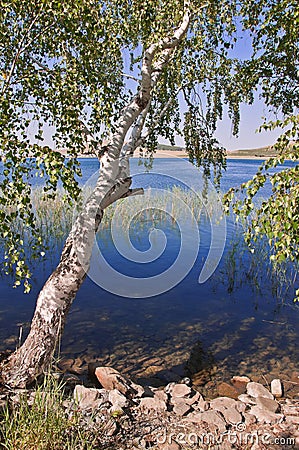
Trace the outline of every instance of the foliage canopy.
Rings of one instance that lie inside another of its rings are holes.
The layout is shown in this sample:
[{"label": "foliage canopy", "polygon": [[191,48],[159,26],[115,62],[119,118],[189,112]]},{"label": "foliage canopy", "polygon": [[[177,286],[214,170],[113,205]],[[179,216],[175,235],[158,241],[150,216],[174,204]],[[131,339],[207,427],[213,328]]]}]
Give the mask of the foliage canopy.
[{"label": "foliage canopy", "polygon": [[[142,58],[147,48],[170,35],[182,20],[186,8],[190,8],[191,16],[188,32],[165,66],[153,91],[145,125],[145,133],[142,142],[151,155],[156,146],[158,135],[167,138],[173,143],[176,134],[182,134],[191,160],[204,167],[206,174],[210,174],[210,163],[214,166],[217,175],[224,164],[224,150],[213,137],[217,122],[222,116],[225,103],[233,123],[233,132],[237,133],[240,119],[239,108],[242,102],[252,103],[257,88],[268,107],[278,114],[280,119],[263,127],[288,126],[279,141],[279,157],[266,163],[255,179],[242,187],[247,190],[247,199],[242,204],[235,201],[234,208],[238,214],[247,215],[252,209],[251,199],[268,176],[265,171],[286,158],[298,159],[298,118],[295,113],[298,102],[298,10],[295,0],[245,0],[240,3],[234,0],[185,1],[181,0],[158,1],[80,0],[39,0],[35,1],[1,0],[0,17],[0,149],[3,165],[1,179],[0,214],[1,223],[0,232],[5,242],[5,271],[15,271],[17,285],[24,279],[27,291],[30,272],[26,259],[24,238],[18,232],[15,225],[19,220],[28,227],[30,244],[38,258],[43,245],[36,222],[31,200],[32,174],[45,179],[44,193],[46,197],[54,196],[59,182],[64,186],[67,202],[77,199],[80,191],[76,178],[81,171],[76,157],[87,148],[95,154],[112,131],[124,107],[138,91],[142,74]],[[273,196],[261,207],[259,215],[248,230],[248,241],[258,233],[266,233],[273,244],[275,258],[279,260],[284,256],[298,260],[298,169],[294,168],[273,178]],[[236,57],[235,48],[245,34],[252,43],[252,53],[248,59]],[[51,127],[53,146],[65,150],[68,159],[47,145],[48,127]],[[230,192],[225,199],[231,202],[234,194]],[[284,224],[284,230],[274,227],[279,222]]]},{"label": "foliage canopy", "polygon": [[[225,196],[225,204],[227,211],[233,205],[233,211],[241,218],[250,218],[245,236],[247,242],[254,252],[254,243],[260,235],[267,237],[271,251],[270,260],[275,264],[288,260],[299,264],[299,164],[299,117],[298,113],[299,101],[299,11],[295,1],[269,2],[260,1],[256,3],[248,4],[244,9],[244,17],[246,26],[250,28],[253,36],[253,54],[251,58],[243,63],[238,76],[252,89],[259,87],[261,92],[261,96],[275,119],[268,122],[264,120],[261,130],[272,130],[276,128],[281,128],[281,134],[274,147],[277,151],[277,157],[268,159],[260,167],[256,175],[237,189],[232,188]],[[254,202],[254,198],[259,191],[267,183],[271,183],[272,195],[258,206]],[[274,173],[273,169],[288,160],[293,161],[292,167],[284,169],[278,173]],[[299,300],[299,289],[296,295]]]}]

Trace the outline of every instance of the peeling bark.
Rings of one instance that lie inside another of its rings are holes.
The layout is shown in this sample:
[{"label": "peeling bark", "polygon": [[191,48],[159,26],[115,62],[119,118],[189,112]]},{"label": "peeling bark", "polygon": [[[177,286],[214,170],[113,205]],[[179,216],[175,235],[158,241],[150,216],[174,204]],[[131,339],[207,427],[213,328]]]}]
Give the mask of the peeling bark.
[{"label": "peeling bark", "polygon": [[87,274],[95,234],[103,217],[103,210],[117,199],[137,193],[129,189],[132,179],[127,179],[118,183],[110,189],[101,202],[93,217],[88,217],[95,198],[90,198],[86,205],[82,214],[78,218],[64,246],[59,264],[46,282],[38,297],[36,307],[29,334],[23,345],[12,354],[6,362],[2,364],[2,381],[11,386],[24,387],[30,383],[51,364],[53,356],[63,330],[68,312],[77,293]]},{"label": "peeling bark", "polygon": [[[124,108],[115,126],[116,131],[110,139],[108,145],[97,150],[101,165],[101,170],[96,186],[74,224],[63,249],[60,262],[43,287],[38,297],[36,307],[29,334],[22,346],[18,349],[0,366],[2,382],[10,386],[24,387],[29,384],[49,367],[65,324],[67,314],[78,291],[86,276],[89,266],[95,234],[102,219],[104,209],[119,198],[135,195],[143,190],[130,190],[131,180],[129,176],[129,158],[133,153],[140,140],[153,89],[159,79],[159,75],[169,60],[173,51],[179,44],[187,32],[190,16],[187,10],[180,26],[172,36],[150,46],[145,50],[142,65],[140,87],[139,91],[129,104]],[[124,145],[126,135],[132,126],[131,137],[126,145]]]}]

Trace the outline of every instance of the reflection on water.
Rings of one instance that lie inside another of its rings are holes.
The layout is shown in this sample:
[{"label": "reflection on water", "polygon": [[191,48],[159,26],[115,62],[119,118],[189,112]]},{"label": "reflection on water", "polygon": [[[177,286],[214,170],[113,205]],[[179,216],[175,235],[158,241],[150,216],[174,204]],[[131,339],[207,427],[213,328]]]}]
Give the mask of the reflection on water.
[{"label": "reflection on water", "polygon": [[[156,377],[165,382],[184,375],[184,369],[188,360],[193,372],[195,382],[203,388],[214,380],[227,379],[236,374],[252,376],[257,373],[266,376],[270,371],[286,379],[291,379],[298,363],[298,329],[299,307],[292,303],[293,285],[288,293],[284,292],[283,302],[272,295],[273,286],[266,268],[258,264],[252,270],[257,276],[249,276],[250,256],[236,247],[234,273],[228,263],[232,246],[231,240],[236,234],[234,226],[230,223],[225,255],[213,276],[204,284],[198,284],[197,279],[209,246],[203,244],[194,267],[182,282],[169,291],[158,296],[146,299],[121,298],[103,290],[87,278],[78,294],[69,315],[61,345],[62,366],[77,373],[85,371],[88,363],[97,361],[104,365],[108,364],[138,379],[147,379],[154,383]],[[0,308],[0,349],[15,348],[20,338],[20,327],[22,331],[21,340],[25,337],[33,311],[37,294],[51,270],[53,262],[36,269],[32,292],[25,297],[19,289],[13,289],[5,279],[1,279]],[[244,180],[244,175],[256,169],[251,160],[249,169],[241,160],[229,164],[223,183],[225,188]],[[178,248],[179,234],[176,227],[167,227],[169,247],[165,257],[171,259]],[[108,258],[116,260],[117,256],[114,249],[109,245],[109,230],[104,230],[106,238],[101,240],[102,248]],[[136,246],[142,250],[148,243],[148,229],[146,225],[141,234],[134,234]],[[203,221],[201,228],[201,242],[209,242],[209,230]],[[198,354],[198,362],[190,361],[190,354]],[[239,281],[230,289],[231,277]],[[260,285],[255,286],[257,279]]]}]

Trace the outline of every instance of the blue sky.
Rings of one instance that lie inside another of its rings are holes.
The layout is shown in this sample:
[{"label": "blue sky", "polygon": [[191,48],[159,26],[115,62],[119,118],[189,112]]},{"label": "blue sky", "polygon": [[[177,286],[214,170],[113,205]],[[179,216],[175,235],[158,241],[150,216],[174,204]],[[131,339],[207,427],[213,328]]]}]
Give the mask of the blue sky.
[{"label": "blue sky", "polygon": [[[239,133],[237,137],[233,135],[231,122],[225,109],[224,110],[223,120],[218,122],[217,129],[215,135],[221,144],[228,150],[249,149],[262,147],[274,144],[277,138],[281,133],[281,130],[257,132],[257,131],[263,122],[262,117],[266,117],[269,119],[275,119],[274,115],[270,116],[263,102],[257,98],[253,105],[241,105],[241,115]],[[178,137],[176,144],[184,146],[182,138]],[[159,143],[170,143],[165,140],[161,139]]]},{"label": "blue sky", "polygon": [[241,114],[240,129],[238,137],[233,136],[231,124],[228,118],[224,118],[218,125],[216,135],[217,138],[223,146],[229,150],[243,149],[258,148],[274,144],[277,138],[281,134],[281,130],[257,132],[257,130],[263,122],[262,117],[269,117],[266,109],[262,101],[258,100],[252,105],[241,105]]}]

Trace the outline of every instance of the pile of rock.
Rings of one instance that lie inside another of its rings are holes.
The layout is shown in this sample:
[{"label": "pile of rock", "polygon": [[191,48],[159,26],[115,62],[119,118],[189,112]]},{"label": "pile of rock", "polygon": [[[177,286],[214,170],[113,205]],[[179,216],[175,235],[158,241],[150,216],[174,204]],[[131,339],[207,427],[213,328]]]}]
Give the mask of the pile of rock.
[{"label": "pile of rock", "polygon": [[[77,408],[87,417],[95,418],[94,423],[98,425],[101,436],[102,448],[132,449],[147,448],[170,450],[189,448],[212,448],[217,449],[246,448],[261,449],[266,448],[281,449],[286,443],[291,448],[299,448],[299,399],[282,399],[283,387],[279,379],[272,380],[270,389],[245,377],[235,377],[237,382],[244,383],[244,392],[236,399],[221,397],[211,400],[205,399],[198,391],[193,388],[190,380],[186,378],[179,383],[169,383],[165,388],[143,387],[133,382],[111,367],[96,367],[94,373],[102,388],[88,388],[78,384],[74,387],[73,402],[67,401],[66,406],[70,414]],[[116,447],[111,446],[112,442],[117,443]]]}]

